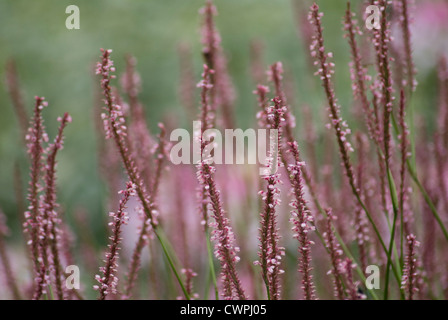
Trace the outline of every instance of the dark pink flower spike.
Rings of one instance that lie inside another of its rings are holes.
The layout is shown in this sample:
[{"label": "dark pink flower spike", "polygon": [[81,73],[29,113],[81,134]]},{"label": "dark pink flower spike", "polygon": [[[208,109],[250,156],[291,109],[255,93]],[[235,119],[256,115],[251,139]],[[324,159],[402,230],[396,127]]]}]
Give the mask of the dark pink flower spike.
[{"label": "dark pink flower spike", "polygon": [[389,50],[389,44],[391,40],[390,22],[387,21],[386,8],[389,3],[389,0],[380,0],[376,2],[382,12],[380,24],[381,26],[379,30],[374,29],[373,43],[376,51],[378,70],[383,98],[382,101],[384,105],[383,114],[383,132],[384,154],[387,171],[390,167],[391,149],[391,116],[393,109],[393,105],[395,98],[393,95],[394,90],[393,87],[393,80],[391,74]]},{"label": "dark pink flower spike", "polygon": [[[152,227],[149,220],[143,217],[143,222],[139,229],[139,235],[131,260],[130,266],[127,277],[127,282],[125,286],[125,292],[123,296],[126,299],[130,298],[132,290],[136,281],[141,262],[141,257],[142,251],[147,244],[151,236]],[[153,180],[151,182],[151,193],[153,201],[156,201],[158,193],[161,175],[163,169],[167,158],[167,143],[165,139],[166,130],[163,124],[159,122],[159,127],[161,131],[159,135],[159,141],[155,148],[156,157],[155,164],[155,172]]]},{"label": "dark pink flower spike", "polygon": [[[222,125],[228,129],[233,128],[234,117],[233,112],[235,97],[235,93],[230,76],[227,69],[227,60],[225,55],[221,46],[221,37],[215,25],[214,18],[217,14],[217,10],[212,0],[207,0],[204,8],[200,9],[200,13],[204,15],[202,34],[203,54],[205,62],[209,68],[214,70],[215,74],[210,77],[213,86],[210,91],[210,107],[214,112],[219,110],[222,115]],[[214,121],[219,119],[215,118]]]},{"label": "dark pink flower spike", "polygon": [[413,61],[412,46],[410,26],[412,22],[411,16],[409,12],[413,4],[413,0],[400,0],[396,2],[400,12],[399,20],[402,31],[405,57],[406,73],[407,77],[407,81],[406,85],[410,87],[411,91],[415,91],[417,86],[417,82],[415,78],[416,73],[416,69]]},{"label": "dark pink flower spike", "polygon": [[352,57],[350,64],[350,68],[352,84],[352,88],[355,99],[359,99],[365,116],[366,127],[367,127],[370,137],[375,141],[375,122],[373,110],[370,108],[370,104],[367,97],[367,82],[371,80],[371,77],[367,74],[367,70],[362,63],[362,59],[356,38],[357,35],[362,35],[362,31],[357,24],[357,21],[353,19],[354,14],[351,10],[350,6],[350,2],[347,2],[347,8],[344,23],[344,29],[346,32],[345,36],[348,40]]},{"label": "dark pink flower spike", "polygon": [[288,143],[289,151],[293,155],[294,162],[288,165],[287,169],[290,177],[291,187],[292,185],[291,191],[294,196],[290,204],[291,208],[292,208],[290,221],[293,223],[294,238],[298,239],[299,245],[299,271],[302,276],[302,288],[305,300],[312,300],[316,299],[315,293],[315,289],[312,272],[311,259],[311,247],[314,243],[309,239],[310,233],[315,230],[314,223],[314,219],[307,205],[304,193],[304,184],[302,179],[304,162],[300,161],[298,146],[297,141]]},{"label": "dark pink flower spike", "polygon": [[213,213],[214,222],[210,222],[210,226],[213,230],[211,233],[211,240],[215,242],[215,255],[221,265],[221,278],[224,290],[223,295],[225,299],[236,299],[243,300],[247,299],[246,295],[241,285],[236,268],[236,264],[240,259],[238,256],[239,248],[235,244],[235,237],[228,217],[222,206],[221,194],[216,185],[214,174],[216,170],[214,166],[210,165],[210,159],[204,159],[204,151],[207,144],[203,139],[202,135],[206,129],[212,126],[212,118],[209,113],[210,109],[209,102],[210,89],[214,86],[210,83],[210,75],[214,72],[204,65],[203,79],[198,85],[201,89],[201,113],[200,118],[202,126],[201,127],[200,137],[201,153],[201,160],[197,167],[197,177],[202,188],[203,196],[207,195],[209,203]]},{"label": "dark pink flower spike", "polygon": [[136,196],[136,186],[131,182],[127,182],[126,189],[119,192],[123,196],[120,200],[118,212],[110,212],[109,215],[112,220],[109,224],[112,234],[109,238],[108,250],[105,255],[105,265],[99,269],[102,275],[97,274],[95,277],[99,284],[94,286],[94,289],[99,291],[99,296],[98,300],[105,300],[108,295],[117,293],[118,275],[118,260],[120,248],[120,244],[122,240],[121,235],[121,229],[123,225],[127,224],[129,218],[127,212],[125,212],[127,203],[131,196]]},{"label": "dark pink flower spike", "polygon": [[[266,191],[261,190],[259,193],[262,197],[264,204],[263,212],[260,214],[261,218],[259,254],[259,261],[254,262],[261,266],[263,278],[265,282],[269,297],[273,300],[280,300],[280,281],[279,277],[284,271],[280,269],[281,261],[282,257],[285,253],[285,249],[279,246],[280,237],[278,232],[276,207],[280,204],[280,193],[279,184],[281,183],[280,174],[278,171],[263,177],[267,182],[267,187]],[[274,107],[266,107],[266,115],[263,116],[266,127],[279,131],[276,145],[277,149],[270,154],[270,166],[274,161],[278,163],[280,159],[279,154],[279,143],[281,140],[281,132],[280,128],[284,119],[284,108],[280,99],[277,96],[274,100]],[[258,86],[258,90],[260,95],[260,104],[262,104],[263,97],[266,92],[262,86]]]},{"label": "dark pink flower spike", "polygon": [[357,193],[357,189],[349,152],[354,151],[347,137],[351,132],[346,122],[340,116],[341,111],[334,92],[334,87],[331,78],[334,73],[334,63],[328,61],[333,57],[333,53],[326,53],[325,51],[323,35],[323,28],[321,24],[321,18],[324,14],[319,12],[319,8],[317,4],[314,4],[311,8],[309,16],[309,22],[315,26],[315,34],[311,48],[312,56],[316,58],[315,64],[319,66],[316,75],[319,75],[325,92],[328,104],[329,117],[331,122],[330,126],[334,128],[345,173],[354,192]]},{"label": "dark pink flower spike", "polygon": [[123,111],[121,106],[116,104],[110,83],[115,77],[112,73],[116,71],[110,56],[112,50],[106,50],[102,49],[102,61],[97,64],[96,74],[101,75],[101,86],[103,91],[106,113],[102,114],[107,138],[111,138],[114,140],[126,171],[130,179],[136,186],[136,191],[147,219],[150,219],[150,224],[154,229],[157,225],[157,217],[158,213],[154,204],[148,193],[140,171],[136,164],[134,159],[129,150],[127,136],[127,128],[125,122]]},{"label": "dark pink flower spike", "polygon": [[72,121],[71,116],[66,112],[62,118],[58,117],[58,121],[61,123],[56,137],[53,143],[46,149],[47,157],[45,169],[46,170],[44,178],[45,184],[45,191],[42,204],[43,216],[43,221],[41,240],[44,244],[45,252],[49,246],[51,254],[51,261],[46,261],[46,263],[50,263],[51,269],[54,273],[55,290],[57,298],[60,300],[64,300],[64,293],[62,281],[63,275],[61,266],[59,242],[60,238],[60,228],[61,222],[57,210],[58,205],[56,201],[56,156],[59,150],[63,149],[63,133],[66,125]]},{"label": "dark pink flower spike", "polygon": [[25,231],[30,231],[30,238],[28,242],[31,252],[35,276],[35,283],[33,299],[39,299],[45,291],[45,285],[48,280],[45,275],[46,267],[44,263],[44,251],[40,242],[41,226],[41,217],[42,215],[39,194],[41,190],[40,180],[42,171],[43,143],[48,141],[48,137],[45,130],[41,113],[43,109],[49,104],[44,101],[44,97],[35,97],[35,104],[33,116],[26,138],[28,148],[28,152],[31,161],[30,170],[30,179],[27,199],[29,203],[28,209],[25,213],[25,221],[24,225]]},{"label": "dark pink flower spike", "polygon": [[417,284],[418,274],[416,254],[416,249],[420,244],[416,239],[415,235],[412,234],[407,236],[407,252],[402,279],[402,284],[401,288],[406,291],[406,295],[407,300],[414,300],[414,296],[416,292],[418,292]]},{"label": "dark pink flower spike", "polygon": [[334,280],[334,294],[337,299],[342,300],[344,299],[344,292],[342,280],[342,271],[340,267],[341,265],[341,257],[343,253],[338,242],[337,242],[333,228],[333,222],[336,218],[332,213],[331,209],[326,209],[327,217],[327,227],[324,236],[330,256],[331,260],[332,268],[328,273],[333,275]]}]

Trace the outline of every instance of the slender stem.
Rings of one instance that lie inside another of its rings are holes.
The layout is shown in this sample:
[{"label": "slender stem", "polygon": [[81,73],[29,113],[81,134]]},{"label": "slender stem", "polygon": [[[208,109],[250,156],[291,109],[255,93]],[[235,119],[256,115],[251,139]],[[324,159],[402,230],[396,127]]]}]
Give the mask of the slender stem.
[{"label": "slender stem", "polygon": [[416,184],[421,192],[433,215],[436,220],[438,223],[447,241],[448,241],[448,233],[438,213],[436,208],[424,187],[423,186],[420,182],[412,166],[411,162],[407,159],[407,164],[409,172],[413,180]]},{"label": "slender stem", "polygon": [[48,284],[48,291],[49,293],[47,295],[47,299],[48,301],[48,296],[51,300],[55,300],[52,287],[51,284]]},{"label": "slender stem", "polygon": [[401,269],[403,267],[404,259],[404,222],[404,217],[403,210],[401,210],[400,213],[400,265]]},{"label": "slender stem", "polygon": [[167,247],[167,244],[165,243],[166,239],[163,239],[161,235],[157,229],[154,229],[154,232],[160,243],[164,253],[172,270],[173,271],[178,282],[187,300],[190,300],[190,297],[177,270],[174,264],[174,262],[171,256]]},{"label": "slender stem", "polygon": [[391,261],[395,235],[396,223],[398,214],[397,201],[396,191],[392,176],[390,170],[388,170],[388,175],[389,187],[391,194],[393,209],[393,221],[391,231],[391,236],[389,244],[389,248],[387,260],[385,283],[384,300],[388,300],[389,284],[389,277]]},{"label": "slender stem", "polygon": [[268,300],[271,300],[269,286],[268,282],[266,278],[264,278],[264,282],[266,287],[267,297]]},{"label": "slender stem", "polygon": [[208,256],[208,260],[210,271],[210,276],[211,276],[214,288],[215,295],[215,299],[219,301],[219,294],[216,276],[215,268],[213,260],[213,255],[212,246],[210,240],[209,231],[207,227],[205,231],[206,237],[207,250]]},{"label": "slender stem", "polygon": [[[434,217],[438,223],[446,240],[448,241],[448,232],[441,218],[440,217],[436,208],[423,185],[421,184],[419,180],[412,160],[406,159],[406,164],[411,177],[419,189],[423,196],[425,201],[429,207]],[[400,133],[394,114],[392,114],[392,121],[396,134]],[[413,140],[411,137],[411,145]]]},{"label": "slender stem", "polygon": [[[385,244],[383,240],[380,236],[379,231],[373,221],[372,217],[369,212],[364,203],[361,199],[358,193],[356,196],[360,204],[365,212],[380,242],[380,243],[388,258],[389,260],[390,258],[390,253]],[[399,283],[401,278],[395,266],[395,265],[392,264],[392,269],[396,279]]]}]

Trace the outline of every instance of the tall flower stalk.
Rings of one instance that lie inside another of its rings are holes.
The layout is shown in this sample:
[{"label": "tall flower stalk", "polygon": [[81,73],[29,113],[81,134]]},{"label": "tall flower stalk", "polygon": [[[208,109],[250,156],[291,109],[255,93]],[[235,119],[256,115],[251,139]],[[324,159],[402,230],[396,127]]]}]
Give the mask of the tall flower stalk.
[{"label": "tall flower stalk", "polygon": [[125,212],[127,203],[131,196],[135,196],[135,186],[132,182],[128,182],[125,190],[118,192],[123,195],[120,200],[119,207],[117,212],[110,212],[109,215],[112,220],[109,224],[111,227],[112,234],[109,238],[108,250],[105,256],[106,260],[104,260],[105,266],[99,268],[102,275],[96,275],[95,278],[99,284],[94,286],[94,289],[99,291],[99,296],[98,300],[105,300],[108,295],[117,293],[118,275],[117,276],[118,268],[118,260],[120,248],[122,228],[123,225],[127,224],[129,218],[127,212]]},{"label": "tall flower stalk", "polygon": [[320,66],[315,75],[319,75],[328,101],[328,108],[330,121],[335,131],[339,149],[346,175],[355,194],[358,195],[358,191],[356,187],[354,174],[349,154],[353,149],[347,137],[351,132],[346,122],[342,119],[340,107],[337,103],[337,100],[335,95],[331,78],[334,73],[334,63],[328,61],[333,57],[332,52],[326,54],[323,37],[323,28],[321,24],[321,18],[324,14],[319,11],[319,7],[315,3],[311,8],[309,19],[310,23],[315,26],[315,35],[311,47],[311,55],[316,58],[316,64]]},{"label": "tall flower stalk", "polygon": [[102,50],[101,62],[98,63],[96,73],[101,76],[101,85],[103,92],[106,112],[102,115],[107,138],[113,138],[121,158],[124,167],[131,182],[135,185],[135,189],[143,209],[144,214],[161,245],[164,253],[186,298],[190,299],[179,273],[176,267],[171,253],[168,248],[167,241],[159,231],[157,218],[158,212],[154,203],[148,193],[140,172],[129,150],[127,136],[127,126],[126,128],[122,107],[116,104],[115,99],[112,93],[111,80],[116,77],[112,73],[116,71],[110,56],[113,50]]},{"label": "tall flower stalk", "polygon": [[[355,209],[354,227],[356,234],[356,240],[358,245],[359,255],[360,262],[362,270],[366,270],[367,264],[367,247],[370,239],[368,234],[369,232],[366,219],[363,211],[361,206],[357,202]],[[357,140],[358,162],[356,171],[358,187],[362,191],[365,178],[364,176],[366,169],[366,145],[367,143],[361,134],[356,135]],[[365,195],[368,192],[363,192],[364,199],[366,198]]]},{"label": "tall flower stalk", "polygon": [[215,255],[221,265],[221,278],[223,285],[223,295],[225,299],[236,299],[243,300],[247,299],[246,295],[241,285],[236,268],[236,264],[240,259],[237,254],[239,252],[239,248],[235,246],[235,237],[228,217],[222,206],[221,193],[217,188],[214,176],[216,169],[210,164],[211,159],[206,157],[205,150],[208,144],[204,137],[204,129],[211,126],[211,118],[209,114],[210,107],[209,104],[209,91],[213,86],[210,81],[210,75],[213,71],[206,65],[204,65],[204,71],[202,75],[202,81],[197,85],[202,89],[201,94],[201,131],[200,133],[201,159],[197,167],[197,174],[198,180],[208,196],[209,201],[213,214],[214,222],[209,223],[213,230],[210,235],[215,244]]},{"label": "tall flower stalk", "polygon": [[390,66],[389,45],[391,40],[390,29],[390,24],[387,20],[386,12],[386,8],[389,1],[387,0],[380,0],[378,3],[382,12],[380,23],[380,29],[375,31],[373,39],[377,57],[378,69],[383,98],[384,107],[383,112],[383,132],[384,154],[387,171],[390,169],[391,147],[391,118],[393,107],[394,98],[393,93],[394,92]]},{"label": "tall flower stalk", "polygon": [[28,209],[25,213],[25,221],[24,226],[30,234],[29,244],[34,268],[35,280],[35,286],[33,296],[35,300],[39,299],[44,291],[46,279],[45,278],[46,267],[44,263],[43,254],[44,248],[40,245],[41,223],[41,211],[39,198],[39,194],[41,190],[41,186],[40,182],[42,167],[43,148],[42,143],[48,140],[43,123],[41,112],[48,104],[42,97],[35,97],[35,105],[30,127],[26,137],[28,148],[28,152],[31,161],[30,168],[30,179],[27,199],[29,203]]},{"label": "tall flower stalk", "polygon": [[[137,279],[138,271],[140,267],[142,250],[146,245],[151,236],[151,227],[150,220],[143,217],[143,221],[139,231],[139,235],[131,260],[126,283],[124,297],[128,299],[131,295],[131,292]],[[157,198],[161,174],[166,157],[166,144],[165,137],[166,131],[164,125],[160,123],[158,127],[162,130],[159,136],[159,142],[156,146],[156,156],[155,173],[150,186],[151,194],[155,202]]]},{"label": "tall flower stalk", "polygon": [[332,267],[328,274],[332,274],[334,279],[334,293],[336,298],[340,300],[344,300],[344,291],[342,279],[341,265],[341,261],[342,251],[338,243],[337,243],[333,229],[333,221],[335,218],[331,210],[327,210],[326,231],[324,235],[330,255]]},{"label": "tall flower stalk", "polygon": [[370,104],[366,93],[367,85],[366,83],[371,79],[362,63],[362,58],[356,38],[357,35],[362,35],[362,31],[357,24],[357,21],[353,18],[354,14],[351,10],[350,2],[347,2],[347,8],[344,23],[344,29],[346,32],[345,36],[348,40],[352,57],[350,64],[350,68],[352,80],[352,88],[355,98],[359,100],[363,111],[365,115],[365,120],[367,129],[372,140],[377,141],[377,136],[375,133],[375,123],[374,114],[370,107]]},{"label": "tall flower stalk", "polygon": [[[266,127],[272,130],[277,130],[277,141],[271,141],[271,147],[268,164],[267,173],[263,178],[266,182],[266,191],[261,190],[259,193],[262,197],[264,204],[264,208],[261,214],[260,232],[259,259],[256,263],[260,265],[262,270],[262,274],[266,287],[269,300],[280,300],[280,290],[279,275],[284,272],[280,268],[282,255],[284,255],[284,248],[279,247],[279,241],[280,237],[278,233],[276,208],[280,203],[279,195],[280,191],[278,184],[280,183],[280,173],[276,170],[280,159],[281,126],[284,119],[284,108],[279,97],[273,99],[274,106],[268,107],[263,121],[266,125]],[[259,104],[263,104],[263,98],[264,92],[263,87],[259,87],[258,91],[261,95]]]},{"label": "tall flower stalk", "polygon": [[146,188],[150,191],[153,178],[152,176],[153,164],[151,151],[153,146],[153,139],[148,128],[146,121],[146,117],[143,106],[138,99],[138,95],[141,89],[141,77],[135,69],[137,62],[135,58],[128,55],[126,59],[126,70],[121,79],[121,85],[127,96],[129,104],[129,116],[130,120],[129,133],[129,141],[131,150],[137,166],[141,171],[142,179],[145,184]]},{"label": "tall flower stalk", "polygon": [[334,87],[331,78],[334,73],[334,63],[328,61],[333,57],[332,53],[326,53],[325,50],[323,35],[323,28],[321,24],[321,20],[323,13],[319,12],[319,6],[314,2],[309,15],[309,22],[315,26],[315,34],[311,48],[311,55],[316,58],[316,64],[319,68],[315,75],[319,75],[325,92],[328,104],[328,108],[331,125],[334,129],[345,173],[352,191],[356,199],[365,211],[368,218],[384,251],[387,255],[388,250],[371,215],[360,197],[360,191],[356,184],[354,173],[349,154],[353,149],[347,137],[351,132],[347,124],[341,117],[341,111],[334,92]]},{"label": "tall flower stalk", "polygon": [[[315,292],[312,274],[311,259],[311,249],[312,241],[309,240],[309,232],[315,230],[314,223],[314,219],[308,207],[304,194],[304,180],[308,187],[314,202],[317,208],[321,208],[309,173],[300,157],[298,146],[293,133],[295,126],[295,119],[285,101],[280,99],[287,99],[282,87],[282,76],[283,70],[281,62],[278,62],[270,66],[269,73],[275,88],[276,99],[281,102],[282,106],[282,134],[278,140],[280,160],[286,168],[293,198],[290,204],[292,209],[291,214],[291,221],[293,224],[294,237],[299,241],[299,271],[302,276],[302,287],[305,299],[310,300],[315,299]],[[254,93],[258,94],[258,100],[260,108],[257,117],[261,126],[268,126],[267,116],[266,95],[269,91],[267,87],[259,85]]]},{"label": "tall flower stalk", "polygon": [[386,10],[389,0],[379,0],[377,3],[382,11],[379,30],[375,30],[373,40],[376,52],[380,84],[383,98],[382,103],[384,104],[383,113],[383,142],[385,167],[388,180],[393,210],[393,220],[391,230],[391,235],[388,248],[386,274],[386,287],[384,293],[385,300],[388,296],[389,284],[389,271],[392,264],[392,254],[395,238],[396,221],[397,221],[399,210],[397,201],[394,181],[391,168],[391,122],[393,115],[393,105],[395,98],[393,95],[394,91],[390,65],[389,45],[391,41],[391,37],[390,24],[387,20]]},{"label": "tall flower stalk", "polygon": [[418,272],[417,269],[416,248],[420,245],[415,236],[411,234],[407,236],[407,252],[402,281],[402,287],[406,292],[406,300],[413,300],[415,294],[418,290],[417,285]]},{"label": "tall flower stalk", "polygon": [[[288,168],[288,160],[286,157],[286,153],[289,148],[288,145],[293,143],[297,140],[294,137],[294,129],[296,125],[294,116],[291,111],[286,99],[286,95],[283,89],[283,66],[281,62],[277,62],[270,66],[268,73],[274,85],[275,91],[275,95],[279,97],[285,108],[284,116],[285,120],[283,126],[283,132],[284,140],[281,146],[281,159],[285,167]],[[301,166],[302,175],[303,179],[307,186],[316,208],[323,211],[318,199],[315,185],[310,173],[306,166]],[[301,162],[300,158],[296,161]]]},{"label": "tall flower stalk", "polygon": [[[210,107],[213,112],[218,111],[218,107],[221,112],[223,121],[222,125],[226,128],[233,128],[233,107],[235,98],[235,94],[227,68],[227,60],[221,46],[221,37],[216,27],[214,20],[214,16],[217,15],[217,10],[212,0],[207,0],[205,6],[200,11],[204,17],[202,32],[203,55],[205,62],[210,69],[215,71],[211,76],[211,83],[213,86],[210,90]],[[215,117],[214,121],[218,119]]]},{"label": "tall flower stalk", "polygon": [[410,28],[411,20],[409,10],[413,2],[412,0],[399,0],[397,2],[400,12],[399,20],[403,35],[404,45],[405,60],[407,79],[407,84],[412,92],[416,90],[417,84],[415,77],[416,72],[415,67],[413,60],[412,49],[411,33]]},{"label": "tall flower stalk", "polygon": [[[45,149],[43,145],[49,141],[43,124],[42,111],[48,104],[40,97],[36,97],[33,117],[26,139],[28,143],[28,151],[31,161],[28,199],[30,203],[28,209],[25,213],[25,219],[24,226],[25,230],[30,232],[29,244],[35,273],[33,299],[38,300],[42,295],[47,293],[47,288],[53,275],[58,300],[64,298],[62,283],[62,276],[58,245],[59,234],[58,225],[60,221],[57,214],[56,191],[56,154],[62,148],[63,140],[63,131],[71,119],[67,112],[63,117],[58,119],[61,124],[54,142]],[[46,161],[44,166],[44,155],[46,155]],[[43,179],[44,186],[40,185]]]},{"label": "tall flower stalk", "polygon": [[116,104],[114,95],[112,93],[111,80],[116,78],[112,73],[116,71],[110,56],[113,50],[106,50],[102,49],[102,61],[98,63],[96,73],[101,76],[101,86],[103,89],[104,100],[107,113],[103,113],[102,116],[106,133],[106,137],[114,140],[126,171],[130,179],[136,186],[136,190],[147,218],[151,220],[151,224],[154,229],[157,225],[157,214],[154,205],[149,196],[141,175],[129,150],[127,136],[127,129],[123,112],[122,107]]},{"label": "tall flower stalk", "polygon": [[307,206],[304,194],[302,175],[302,167],[306,164],[300,160],[298,146],[297,142],[289,142],[289,151],[292,155],[293,163],[288,165],[288,172],[290,176],[290,180],[292,185],[292,192],[294,197],[290,204],[292,209],[291,214],[291,221],[293,224],[294,237],[299,241],[299,271],[302,275],[302,287],[306,301],[315,299],[315,288],[312,274],[311,257],[311,246],[313,243],[309,238],[310,232],[315,230],[313,217]]},{"label": "tall flower stalk", "polygon": [[59,244],[60,236],[60,231],[59,226],[61,222],[57,212],[56,193],[56,156],[59,150],[61,150],[63,146],[63,133],[66,125],[72,121],[71,116],[66,112],[63,117],[58,119],[60,125],[57,136],[52,144],[48,147],[47,154],[48,154],[45,167],[46,173],[44,178],[45,184],[45,191],[43,199],[43,214],[44,220],[42,241],[46,242],[49,247],[51,254],[51,268],[54,273],[54,279],[57,298],[63,301],[64,295],[62,281],[62,275]]}]

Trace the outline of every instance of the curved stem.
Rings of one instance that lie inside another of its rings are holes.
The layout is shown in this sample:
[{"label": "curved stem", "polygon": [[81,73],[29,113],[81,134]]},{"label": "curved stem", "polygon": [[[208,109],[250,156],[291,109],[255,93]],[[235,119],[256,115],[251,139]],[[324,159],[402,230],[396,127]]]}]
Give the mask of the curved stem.
[{"label": "curved stem", "polygon": [[[407,167],[412,179],[415,183],[419,189],[423,196],[425,201],[429,207],[434,217],[438,223],[446,240],[448,241],[448,232],[435,206],[424,187],[420,182],[417,175],[416,171],[415,166],[411,160],[407,158],[406,163]],[[400,134],[400,133],[394,114],[392,114],[392,121],[396,134]],[[411,145],[413,139],[411,137]]]},{"label": "curved stem", "polygon": [[167,244],[161,235],[157,229],[154,229],[154,232],[160,243],[162,247],[164,253],[173,272],[183,292],[186,299],[190,301],[190,297],[187,290],[186,289],[174,263],[173,259],[170,254],[168,249]]}]

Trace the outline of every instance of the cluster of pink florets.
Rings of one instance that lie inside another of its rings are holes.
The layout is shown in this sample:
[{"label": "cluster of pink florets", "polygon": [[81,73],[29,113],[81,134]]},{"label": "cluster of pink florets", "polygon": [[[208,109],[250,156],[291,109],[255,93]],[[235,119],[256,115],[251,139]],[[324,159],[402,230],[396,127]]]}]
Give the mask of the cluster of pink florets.
[{"label": "cluster of pink florets", "polygon": [[114,61],[110,59],[111,49],[106,50],[100,49],[103,53],[102,57],[102,61],[97,63],[96,74],[102,76],[101,85],[105,99],[105,103],[108,108],[107,112],[101,115],[107,139],[113,138],[113,131],[111,126],[113,126],[117,134],[123,137],[127,137],[127,128],[125,124],[124,112],[122,106],[115,103],[115,96],[111,93],[110,80],[117,77],[111,73],[115,72]]},{"label": "cluster of pink florets", "polygon": [[418,282],[418,275],[419,277],[417,266],[416,252],[416,248],[420,246],[420,243],[416,240],[416,236],[412,234],[407,236],[407,242],[408,250],[405,263],[404,270],[402,278],[401,288],[407,291],[408,297],[409,300],[413,300],[413,296],[418,290],[417,284]]},{"label": "cluster of pink florets", "polygon": [[319,66],[318,70],[316,71],[315,75],[319,75],[324,87],[325,88],[329,104],[328,108],[329,112],[330,123],[327,127],[333,126],[337,132],[339,138],[347,151],[353,151],[351,144],[348,140],[347,137],[351,132],[346,122],[341,117],[341,108],[336,97],[330,80],[334,72],[335,63],[327,61],[333,57],[333,52],[326,53],[324,48],[321,20],[323,13],[318,11],[320,10],[316,3],[312,6],[308,17],[311,24],[315,25],[316,29],[316,35],[313,36],[313,40],[310,48],[312,57],[315,58],[314,65]]},{"label": "cluster of pink florets", "polygon": [[[393,62],[393,58],[388,56],[389,46],[392,40],[391,35],[390,22],[383,17],[381,21],[385,21],[385,25],[381,26],[379,30],[374,29],[373,40],[373,44],[377,54],[378,58],[378,66],[380,70],[379,74],[384,78],[385,74],[380,71],[388,65],[387,59]],[[393,3],[390,1],[383,0],[379,1],[374,1],[376,5],[380,6],[380,10],[384,15],[385,13],[387,5]],[[389,86],[383,89],[392,93],[394,92],[393,83],[393,79],[389,76]],[[391,101],[388,101],[386,107],[390,113],[392,109],[394,97],[392,97]],[[381,78],[381,83],[383,86],[386,85],[386,80]],[[386,71],[390,74],[390,69]]]},{"label": "cluster of pink florets", "polygon": [[[352,84],[352,90],[355,97],[356,98],[364,94],[360,91],[364,89],[359,87],[358,80],[358,76],[362,81],[369,82],[373,79],[371,76],[367,74],[367,69],[363,66],[359,56],[358,48],[356,45],[355,35],[363,36],[363,33],[358,24],[356,19],[352,19],[356,14],[352,11],[347,18],[344,24],[344,31],[346,31],[343,38],[349,38],[349,42],[352,47],[352,51],[357,50],[358,57],[359,61],[350,61],[349,64],[351,78]],[[357,59],[354,56],[353,59]],[[356,67],[359,66],[359,69]]]},{"label": "cluster of pink florets", "polygon": [[122,240],[121,235],[121,227],[127,224],[129,219],[128,213],[125,211],[127,203],[130,197],[136,195],[136,187],[132,182],[128,182],[125,190],[118,191],[122,195],[122,199],[120,200],[119,209],[117,212],[110,212],[109,216],[111,220],[108,225],[111,226],[112,234],[109,238],[110,242],[108,245],[109,250],[106,252],[104,261],[105,266],[98,268],[102,274],[102,276],[98,274],[95,277],[99,284],[94,286],[93,288],[100,291],[100,298],[103,299],[109,294],[116,294],[118,281],[117,273],[118,269],[118,260],[120,247],[119,246]]}]

